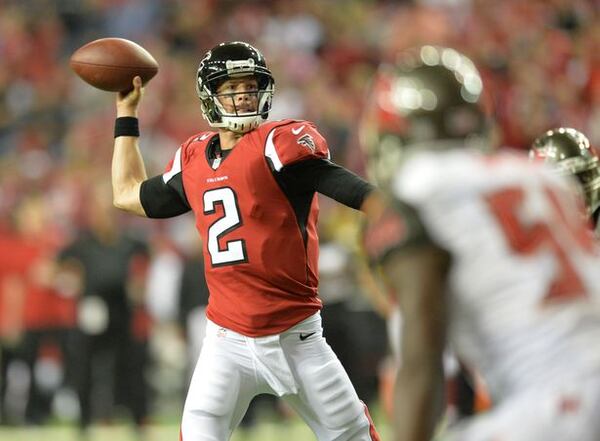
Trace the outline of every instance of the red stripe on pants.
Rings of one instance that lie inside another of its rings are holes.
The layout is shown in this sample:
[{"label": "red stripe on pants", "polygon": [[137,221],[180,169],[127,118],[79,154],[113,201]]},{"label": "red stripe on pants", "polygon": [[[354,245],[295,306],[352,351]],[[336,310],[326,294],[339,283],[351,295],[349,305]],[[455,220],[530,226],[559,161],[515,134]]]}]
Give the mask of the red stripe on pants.
[{"label": "red stripe on pants", "polygon": [[381,441],[380,437],[375,427],[369,412],[368,408],[365,403],[361,401],[364,407],[365,415],[366,415],[369,422],[369,431],[372,441]]}]

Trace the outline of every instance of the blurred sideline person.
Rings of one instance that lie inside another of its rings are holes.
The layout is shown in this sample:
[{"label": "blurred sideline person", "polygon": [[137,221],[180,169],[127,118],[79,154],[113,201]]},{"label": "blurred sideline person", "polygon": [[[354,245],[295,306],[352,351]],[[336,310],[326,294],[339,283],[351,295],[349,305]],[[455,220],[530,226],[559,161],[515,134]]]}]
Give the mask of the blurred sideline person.
[{"label": "blurred sideline person", "polygon": [[579,182],[583,194],[588,215],[598,235],[598,219],[600,215],[600,162],[597,154],[591,146],[587,137],[577,129],[561,127],[549,130],[534,141],[530,149],[530,158],[535,159],[541,159],[551,164],[558,169],[561,174],[574,177]]},{"label": "blurred sideline person", "polygon": [[87,436],[89,425],[94,421],[110,421],[115,415],[116,404],[122,404],[129,409],[139,436],[143,436],[144,426],[148,411],[148,387],[145,370],[148,362],[148,344],[150,321],[144,309],[145,280],[148,263],[148,250],[145,242],[119,231],[110,201],[110,183],[95,183],[86,202],[86,227],[58,254],[58,275],[64,280],[70,280],[69,284],[77,291],[78,301],[77,312],[78,324],[74,358],[74,378],[80,403],[80,427],[82,436]]},{"label": "blurred sideline person", "polygon": [[191,378],[200,353],[205,335],[206,323],[205,311],[208,304],[209,293],[204,274],[204,263],[201,242],[194,237],[188,240],[195,246],[189,246],[189,251],[185,253],[179,290],[178,305],[178,319],[186,340],[188,361],[186,366],[187,372],[187,385]]},{"label": "blurred sideline person", "polygon": [[208,51],[199,64],[196,81],[203,116],[216,131],[203,131],[192,136],[180,146],[164,174],[148,179],[138,147],[138,106],[142,96],[141,79],[133,79],[133,92],[117,95],[117,113],[112,173],[115,206],[131,213],[152,218],[167,218],[193,211],[203,245],[205,273],[209,291],[206,335],[187,395],[182,418],[181,437],[183,441],[228,440],[244,415],[253,396],[264,393],[280,396],[307,422],[319,440],[340,439],[358,441],[379,440],[365,405],[359,399],[344,369],[322,335],[318,281],[317,191],[353,208],[366,210],[377,201],[372,186],[352,173],[330,161],[328,144],[311,122],[292,120],[266,122],[274,90],[274,81],[261,53],[246,42],[221,43]]},{"label": "blurred sideline person", "polygon": [[[319,295],[323,302],[323,334],[343,365],[359,396],[368,403],[377,398],[377,381],[376,368],[386,351],[386,343],[384,321],[364,302],[362,288],[357,280],[358,265],[349,245],[335,237],[330,228],[322,226],[320,238],[319,271],[320,286]],[[330,223],[340,225],[343,219],[333,217]],[[375,332],[365,332],[368,328]],[[381,333],[376,333],[379,328]],[[362,356],[357,357],[358,352]]]},{"label": "blurred sideline person", "polygon": [[70,341],[75,323],[75,299],[71,296],[65,295],[54,286],[53,258],[61,240],[57,232],[48,229],[48,213],[46,201],[40,194],[34,193],[22,199],[13,209],[10,226],[0,232],[0,290],[0,424],[44,424],[52,415],[57,393],[68,388],[70,351]]},{"label": "blurred sideline person", "polygon": [[373,112],[364,121],[370,170],[389,195],[388,210],[368,220],[364,240],[369,257],[383,266],[385,276],[396,292],[403,314],[402,365],[397,377],[394,441],[431,441],[444,406],[442,354],[448,340],[458,357],[482,375],[492,396],[493,408],[485,414],[466,419],[439,435],[439,440],[482,441],[499,440],[526,441],[600,440],[600,352],[594,350],[600,338],[600,255],[574,195],[574,185],[543,164],[530,163],[526,155],[508,151],[491,154],[488,124],[480,107],[482,82],[473,62],[453,49],[428,46],[401,54],[395,65],[382,65],[369,101]]}]

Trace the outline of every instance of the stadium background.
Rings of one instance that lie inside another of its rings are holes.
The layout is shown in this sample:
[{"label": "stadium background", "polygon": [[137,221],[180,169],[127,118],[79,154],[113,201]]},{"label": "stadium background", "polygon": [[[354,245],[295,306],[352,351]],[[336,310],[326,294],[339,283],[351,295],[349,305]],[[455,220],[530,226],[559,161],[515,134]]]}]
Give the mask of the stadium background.
[{"label": "stadium background", "polygon": [[[328,140],[334,160],[362,174],[364,169],[355,131],[366,86],[379,60],[390,59],[401,49],[425,43],[451,46],[471,57],[483,74],[491,109],[497,119],[500,143],[526,149],[535,136],[556,125],[570,126],[585,132],[596,147],[600,144],[600,41],[599,2],[595,0],[502,0],[345,1],[89,0],[5,0],[0,3],[0,282],[0,356],[22,344],[28,331],[44,332],[57,324],[49,314],[64,314],[63,328],[82,326],[73,316],[78,301],[68,297],[68,290],[50,293],[39,288],[48,282],[43,270],[63,247],[90,225],[92,195],[101,194],[109,180],[115,96],[88,87],[68,69],[69,55],[83,43],[106,36],[129,38],[146,47],[160,63],[159,75],[149,84],[141,111],[142,149],[149,175],[160,173],[179,144],[192,133],[205,129],[194,87],[194,77],[200,56],[220,41],[246,40],[262,50],[276,79],[276,94],[271,118],[299,118],[313,120]],[[150,260],[139,308],[143,313],[150,361],[143,368],[149,384],[148,439],[174,439],[186,385],[185,319],[180,314],[180,275],[198,247],[191,215],[168,221],[150,221],[126,216],[110,211],[120,230],[131,231],[148,245]],[[378,370],[386,350],[384,321],[369,307],[353,266],[356,215],[322,198],[321,228],[325,251],[322,261],[324,300],[331,308],[332,333],[342,334],[336,349],[346,359],[360,394],[378,408]],[[0,440],[76,439],[75,425],[77,410],[68,394],[57,394],[65,361],[52,341],[36,346],[43,378],[57,378],[49,387],[55,396],[47,419],[32,422],[17,412],[0,425]],[[293,418],[277,423],[282,417],[266,405],[258,409],[260,425],[248,424],[246,431],[233,439],[311,439],[309,430]],[[97,421],[90,439],[135,439],[126,411],[116,410],[112,419]],[[14,395],[33,367],[13,362],[13,368],[0,381]],[[23,283],[23,302],[8,301],[15,274]],[[382,412],[375,413],[384,436],[388,424]],[[37,257],[21,257],[34,243]]]}]

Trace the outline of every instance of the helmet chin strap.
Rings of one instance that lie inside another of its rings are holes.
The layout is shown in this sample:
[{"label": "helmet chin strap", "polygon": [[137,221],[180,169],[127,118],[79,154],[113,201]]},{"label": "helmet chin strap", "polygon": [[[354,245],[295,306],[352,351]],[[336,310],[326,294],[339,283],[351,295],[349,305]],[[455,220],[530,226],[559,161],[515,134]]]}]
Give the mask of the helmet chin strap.
[{"label": "helmet chin strap", "polygon": [[262,117],[259,115],[253,115],[247,116],[222,116],[223,123],[223,127],[233,132],[238,133],[245,133],[257,128],[262,121]]},{"label": "helmet chin strap", "polygon": [[249,114],[237,114],[226,113],[224,107],[217,97],[212,97],[221,114],[221,122],[208,122],[213,127],[217,127],[226,129],[236,133],[246,133],[258,127],[264,120],[263,116],[257,112],[259,107],[264,104],[263,102],[266,97],[261,99],[255,112],[249,112]]}]

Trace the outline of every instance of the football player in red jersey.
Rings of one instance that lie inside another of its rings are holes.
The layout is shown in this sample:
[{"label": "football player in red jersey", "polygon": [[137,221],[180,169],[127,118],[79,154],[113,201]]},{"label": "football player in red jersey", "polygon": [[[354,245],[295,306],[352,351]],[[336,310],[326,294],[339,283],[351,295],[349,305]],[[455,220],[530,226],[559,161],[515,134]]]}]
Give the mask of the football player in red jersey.
[{"label": "football player in red jersey", "polygon": [[378,198],[373,186],[331,161],[327,143],[312,122],[294,120],[266,121],[274,92],[274,81],[261,52],[245,42],[222,43],[208,51],[200,62],[196,84],[204,118],[218,130],[195,133],[180,146],[164,174],[148,179],[138,147],[137,111],[142,93],[140,78],[135,77],[133,92],[118,95],[113,166],[114,205],[124,210],[152,218],[172,217],[193,210],[204,247],[205,272],[210,294],[207,310],[207,335],[189,388],[182,419],[181,436],[183,441],[228,440],[255,395],[265,393],[280,396],[298,412],[321,441],[338,439],[358,441],[379,439],[366,407],[359,399],[342,366],[322,335],[318,289],[317,191],[353,208],[369,211],[378,209]]}]

